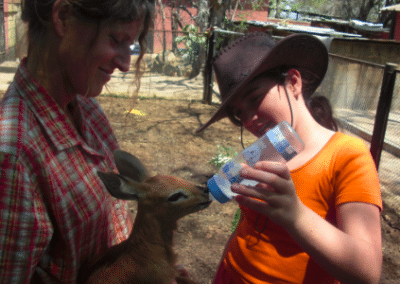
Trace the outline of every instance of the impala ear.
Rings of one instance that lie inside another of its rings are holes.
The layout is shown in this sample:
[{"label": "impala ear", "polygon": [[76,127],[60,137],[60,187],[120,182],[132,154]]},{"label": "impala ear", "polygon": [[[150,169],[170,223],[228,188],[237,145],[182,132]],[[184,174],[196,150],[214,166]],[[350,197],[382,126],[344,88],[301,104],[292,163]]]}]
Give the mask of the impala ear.
[{"label": "impala ear", "polygon": [[106,188],[112,196],[118,199],[129,200],[138,200],[139,196],[138,192],[136,190],[135,183],[138,187],[139,185],[132,181],[128,181],[127,179],[120,175],[113,173],[106,173],[100,171],[96,172],[104,184]]},{"label": "impala ear", "polygon": [[150,175],[146,168],[138,158],[131,154],[127,152],[120,150],[114,150],[114,156],[117,167],[120,174],[133,180],[138,182],[142,182],[147,179]]}]

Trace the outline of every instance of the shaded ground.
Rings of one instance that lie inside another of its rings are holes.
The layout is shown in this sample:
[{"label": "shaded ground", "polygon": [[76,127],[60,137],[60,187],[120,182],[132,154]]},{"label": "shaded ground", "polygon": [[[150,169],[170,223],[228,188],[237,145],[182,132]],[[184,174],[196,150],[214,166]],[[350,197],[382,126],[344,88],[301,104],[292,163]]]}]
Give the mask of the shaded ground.
[{"label": "shaded ground", "polygon": [[[236,152],[241,150],[239,129],[234,127],[226,120],[221,121],[199,135],[194,134],[195,129],[207,120],[215,110],[215,106],[204,105],[196,101],[154,99],[140,100],[137,105],[133,105],[132,99],[100,96],[98,100],[108,115],[120,143],[121,148],[134,154],[142,160],[154,174],[158,173],[175,175],[199,183],[205,183],[210,176],[215,172],[216,168],[208,163],[211,158],[217,154],[217,145],[231,146]],[[188,269],[191,276],[196,282],[201,284],[210,283],[215,272],[226,241],[229,236],[232,218],[237,208],[236,204],[232,202],[222,205],[214,202],[209,208],[181,219],[178,230],[175,235],[175,247],[179,257],[179,263]],[[393,201],[393,195],[387,195],[384,189],[390,186],[390,182],[381,177],[383,195],[386,205],[382,214],[382,223],[384,262],[381,283],[398,283],[400,278],[400,254],[399,250],[400,236],[400,227],[399,208],[394,209],[393,204],[400,204]],[[140,117],[124,113],[134,106],[138,110],[143,111],[146,115]],[[384,152],[380,161],[389,161],[394,158]],[[249,145],[253,138],[245,133],[245,144]],[[132,211],[134,215],[136,204],[132,202]]]}]

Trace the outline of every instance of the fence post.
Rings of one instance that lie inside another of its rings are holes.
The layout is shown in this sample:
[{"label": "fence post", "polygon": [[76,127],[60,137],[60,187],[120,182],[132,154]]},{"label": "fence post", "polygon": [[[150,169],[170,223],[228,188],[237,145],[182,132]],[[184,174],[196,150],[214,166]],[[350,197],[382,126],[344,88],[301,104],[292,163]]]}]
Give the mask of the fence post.
[{"label": "fence post", "polygon": [[208,46],[206,64],[204,71],[204,86],[203,99],[203,103],[210,104],[212,103],[212,93],[213,87],[212,89],[213,84],[212,79],[212,61],[214,56],[215,34],[214,30],[212,27],[210,30],[210,35],[208,38]]},{"label": "fence post", "polygon": [[387,63],[385,67],[384,72],[382,83],[381,90],[376,113],[373,133],[372,135],[370,151],[375,163],[377,170],[379,166],[380,158],[383,147],[385,134],[387,126],[391,104],[392,100],[396,74],[397,65],[393,63]]}]

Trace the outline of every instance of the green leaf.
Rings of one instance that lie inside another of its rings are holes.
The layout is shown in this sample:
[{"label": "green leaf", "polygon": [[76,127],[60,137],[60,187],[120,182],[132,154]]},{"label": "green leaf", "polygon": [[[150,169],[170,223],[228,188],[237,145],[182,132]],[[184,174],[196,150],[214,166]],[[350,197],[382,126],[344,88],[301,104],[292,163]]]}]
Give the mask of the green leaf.
[{"label": "green leaf", "polygon": [[231,228],[231,233],[233,233],[235,231],[238,224],[240,220],[241,214],[241,210],[239,207],[235,214],[232,221]]}]

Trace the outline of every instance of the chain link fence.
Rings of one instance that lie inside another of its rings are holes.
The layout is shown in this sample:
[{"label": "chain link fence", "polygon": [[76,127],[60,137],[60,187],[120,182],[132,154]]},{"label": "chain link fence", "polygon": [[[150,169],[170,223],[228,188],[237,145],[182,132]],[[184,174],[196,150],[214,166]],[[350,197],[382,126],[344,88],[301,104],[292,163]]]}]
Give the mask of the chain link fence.
[{"label": "chain link fence", "polygon": [[162,97],[177,99],[182,99],[201,100],[203,95],[204,87],[203,75],[205,56],[206,58],[206,35],[201,33],[160,30],[155,30],[149,36],[150,40],[148,40],[149,44],[148,51],[145,55],[144,59],[146,66],[146,71],[141,81],[141,86],[139,96]]},{"label": "chain link fence", "polygon": [[[392,203],[390,207],[395,208],[399,208],[400,200],[399,191],[400,181],[400,177],[397,170],[400,166],[400,139],[398,134],[400,130],[400,74],[399,70],[394,70],[394,85],[390,98],[382,97],[380,105],[380,96],[383,96],[387,88],[383,86],[385,66],[335,55],[331,54],[330,59],[329,66],[327,74],[318,91],[323,95],[330,99],[335,117],[338,121],[342,129],[351,133],[363,139],[368,143],[376,143],[374,133],[381,131],[385,135],[381,146],[382,151],[378,156],[378,167],[382,188],[382,196],[389,195],[385,200]],[[382,113],[382,103],[386,105],[388,114]],[[378,125],[382,119],[385,123],[382,125]],[[370,150],[373,152],[373,145]],[[381,116],[387,116],[387,118]]]}]

